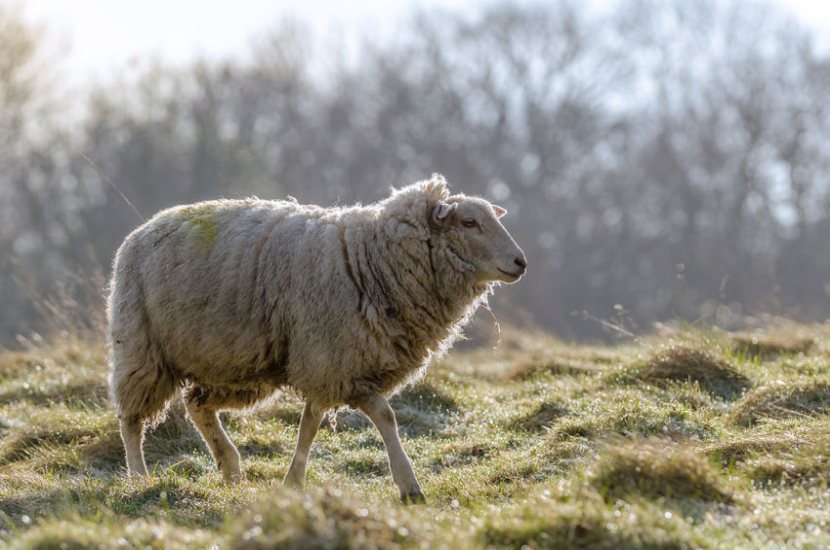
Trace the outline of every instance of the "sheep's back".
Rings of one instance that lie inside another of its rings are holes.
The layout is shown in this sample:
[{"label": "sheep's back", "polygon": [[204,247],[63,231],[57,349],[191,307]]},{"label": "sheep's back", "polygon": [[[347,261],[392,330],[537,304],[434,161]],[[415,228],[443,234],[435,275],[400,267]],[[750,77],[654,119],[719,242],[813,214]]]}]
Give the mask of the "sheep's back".
[{"label": "sheep's back", "polygon": [[303,253],[298,244],[313,238],[325,224],[320,220],[325,213],[322,209],[304,207],[288,202],[247,200],[243,201],[214,201],[178,207],[162,212],[128,239],[123,248],[138,262],[138,282],[143,289],[146,313],[153,339],[172,368],[183,375],[207,384],[238,384],[267,375],[267,371],[276,369],[272,376],[279,376],[279,358],[287,359],[288,334],[292,315],[288,297],[296,294],[296,263]]}]

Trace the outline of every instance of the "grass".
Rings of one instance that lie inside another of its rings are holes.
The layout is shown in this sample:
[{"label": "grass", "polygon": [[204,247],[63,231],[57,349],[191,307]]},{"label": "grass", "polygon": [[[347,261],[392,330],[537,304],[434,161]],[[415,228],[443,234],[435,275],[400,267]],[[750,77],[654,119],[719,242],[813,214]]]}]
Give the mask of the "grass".
[{"label": "grass", "polygon": [[765,419],[795,416],[810,417],[811,415],[822,414],[830,410],[830,379],[826,378],[813,378],[793,383],[788,383],[782,380],[777,380],[746,395],[737,403],[730,416],[734,422],[744,424],[753,424]]},{"label": "grass", "polygon": [[150,480],[126,479],[117,424],[106,397],[105,351],[101,345],[66,335],[24,351],[0,352],[0,546],[14,548],[210,548],[488,548],[690,548],[827,547],[830,543],[830,363],[827,327],[788,324],[784,328],[737,335],[710,331],[686,331],[617,346],[584,346],[562,343],[548,336],[507,334],[502,347],[454,353],[432,368],[425,382],[394,398],[403,440],[429,501],[426,506],[399,505],[379,434],[360,413],[342,410],[320,432],[311,453],[306,494],[282,487],[295,439],[301,402],[289,392],[257,411],[222,414],[225,425],[242,453],[245,479],[239,486],[225,486],[203,444],[177,405],[168,419],[146,438],[145,451],[154,474]]},{"label": "grass", "polygon": [[661,346],[650,354],[646,359],[617,374],[617,378],[636,383],[649,383],[663,386],[673,382],[693,382],[698,384],[702,389],[711,394],[726,399],[731,399],[743,393],[751,384],[750,379],[729,360],[711,349],[706,348],[704,343],[698,342],[691,345],[687,343],[682,344],[672,343]]},{"label": "grass", "polygon": [[606,449],[596,466],[591,481],[607,502],[630,498],[658,498],[667,501],[699,501],[705,503],[716,502],[731,503],[735,502],[734,493],[708,460],[691,445],[679,445],[672,441],[633,439]]}]

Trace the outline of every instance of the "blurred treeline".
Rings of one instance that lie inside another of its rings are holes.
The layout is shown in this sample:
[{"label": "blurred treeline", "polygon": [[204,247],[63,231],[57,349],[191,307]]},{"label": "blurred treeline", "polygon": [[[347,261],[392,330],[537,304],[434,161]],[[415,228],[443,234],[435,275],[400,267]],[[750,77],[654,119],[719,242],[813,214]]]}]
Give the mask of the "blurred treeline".
[{"label": "blurred treeline", "polygon": [[[530,273],[520,284],[500,290],[491,302],[500,319],[535,323],[567,337],[596,337],[603,328],[583,315],[638,323],[639,328],[661,319],[711,319],[728,324],[733,316],[767,311],[814,319],[830,314],[830,56],[817,52],[811,32],[780,11],[752,1],[623,0],[612,13],[594,17],[578,2],[494,3],[473,13],[429,12],[414,14],[391,41],[366,40],[351,48],[316,48],[301,25],[286,23],[253,41],[251,54],[240,61],[195,61],[186,67],[145,63],[78,96],[64,94],[54,60],[43,54],[43,37],[9,8],[0,8],[0,342],[42,326],[42,299],[107,272],[116,246],[140,221],[100,173],[110,177],[145,216],[177,203],[222,196],[296,197],[302,202],[332,203],[369,202],[385,196],[388,188],[442,172],[456,190],[487,196],[509,210],[505,223],[529,257]],[[104,290],[96,283],[73,299],[97,303]]]}]

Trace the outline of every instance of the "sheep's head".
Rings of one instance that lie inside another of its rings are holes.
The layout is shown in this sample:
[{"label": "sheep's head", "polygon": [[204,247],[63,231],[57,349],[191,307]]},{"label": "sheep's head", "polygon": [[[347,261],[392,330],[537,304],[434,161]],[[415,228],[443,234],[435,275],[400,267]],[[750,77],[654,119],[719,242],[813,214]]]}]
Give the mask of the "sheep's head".
[{"label": "sheep's head", "polygon": [[499,220],[506,212],[505,209],[480,198],[461,195],[454,195],[437,202],[432,209],[430,222],[433,228],[441,233],[452,253],[470,269],[474,284],[483,284],[496,281],[511,283],[518,281],[526,272],[527,264],[525,255]]},{"label": "sheep's head", "polygon": [[451,196],[446,181],[438,174],[434,174],[431,178],[394,191],[390,197],[379,203],[379,207],[393,214],[394,218],[405,223],[395,224],[395,236],[402,244],[407,242],[405,235],[409,235],[421,246],[426,236],[420,228],[442,244],[441,248],[448,253],[443,257],[448,261],[451,272],[462,277],[476,288],[483,288],[489,283],[499,281],[510,283],[516,282],[524,275],[527,265],[524,254],[498,219],[506,213],[504,208],[492,204],[486,200],[461,194]]}]

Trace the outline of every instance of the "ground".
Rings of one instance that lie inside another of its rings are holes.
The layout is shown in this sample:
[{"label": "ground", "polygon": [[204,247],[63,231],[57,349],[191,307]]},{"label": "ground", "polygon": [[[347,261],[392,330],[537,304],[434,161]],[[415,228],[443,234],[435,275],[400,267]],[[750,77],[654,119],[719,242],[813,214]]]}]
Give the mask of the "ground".
[{"label": "ground", "polygon": [[107,399],[105,350],[101,344],[64,334],[21,351],[0,352],[0,545],[13,548],[162,547],[316,548],[379,547],[481,548],[488,547],[696,548],[827,547],[830,543],[830,416],[830,327],[777,323],[758,333],[729,334],[712,329],[669,330],[614,346],[566,344],[546,335],[507,335],[500,347],[452,353],[431,369],[425,381],[393,399],[405,445],[429,501],[425,507],[399,504],[379,435],[360,414],[340,411],[336,428],[321,429],[311,454],[306,494],[281,487],[297,432],[301,401],[289,392],[254,412],[224,414],[224,422],[242,454],[245,480],[238,486],[226,486],[198,436],[177,405],[145,443],[151,479],[127,480],[116,420]]}]

